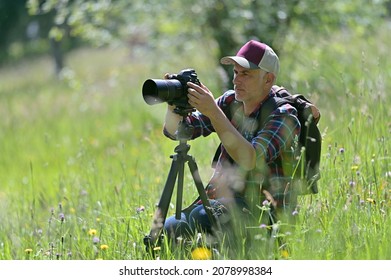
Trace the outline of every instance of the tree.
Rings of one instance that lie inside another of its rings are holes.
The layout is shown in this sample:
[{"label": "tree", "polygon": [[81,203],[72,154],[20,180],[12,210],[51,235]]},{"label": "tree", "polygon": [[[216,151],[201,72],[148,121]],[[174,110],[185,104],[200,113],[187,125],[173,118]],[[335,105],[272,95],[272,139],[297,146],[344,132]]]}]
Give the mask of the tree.
[{"label": "tree", "polygon": [[92,1],[80,0],[63,0],[59,1],[53,0],[27,0],[27,8],[31,16],[41,16],[49,14],[53,14],[53,19],[48,37],[50,41],[57,74],[59,74],[64,66],[62,46],[64,42],[73,38],[78,38],[94,45],[99,46],[113,42],[118,36],[119,25],[123,22],[122,17],[126,15],[125,11],[126,1],[96,0]]},{"label": "tree", "polygon": [[[150,34],[148,39],[151,43],[168,41],[171,45],[180,49],[180,45],[189,40],[213,40],[217,46],[216,56],[221,57],[227,54],[235,53],[244,42],[252,38],[258,39],[272,46],[278,53],[284,44],[284,40],[292,27],[310,29],[326,36],[338,28],[353,28],[361,32],[369,32],[376,22],[385,15],[385,4],[388,0],[351,0],[329,1],[295,0],[245,0],[240,2],[233,0],[163,0],[159,1],[147,0],[135,0],[131,1],[121,0],[60,0],[28,0],[28,7],[30,14],[35,15],[54,12],[55,16],[50,37],[57,42],[61,42],[66,36],[76,36],[98,45],[110,43],[124,35],[133,36],[127,32],[123,33],[124,29],[136,30],[138,26],[143,26]],[[232,74],[225,69],[228,76]]]}]

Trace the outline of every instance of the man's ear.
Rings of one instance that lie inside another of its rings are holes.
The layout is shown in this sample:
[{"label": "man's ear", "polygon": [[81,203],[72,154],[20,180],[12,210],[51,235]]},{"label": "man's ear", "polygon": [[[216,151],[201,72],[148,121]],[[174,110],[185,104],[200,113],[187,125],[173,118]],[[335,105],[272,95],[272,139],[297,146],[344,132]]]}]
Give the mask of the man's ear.
[{"label": "man's ear", "polygon": [[266,83],[268,84],[272,84],[273,86],[275,79],[275,75],[272,73],[268,72],[267,74],[266,72]]}]

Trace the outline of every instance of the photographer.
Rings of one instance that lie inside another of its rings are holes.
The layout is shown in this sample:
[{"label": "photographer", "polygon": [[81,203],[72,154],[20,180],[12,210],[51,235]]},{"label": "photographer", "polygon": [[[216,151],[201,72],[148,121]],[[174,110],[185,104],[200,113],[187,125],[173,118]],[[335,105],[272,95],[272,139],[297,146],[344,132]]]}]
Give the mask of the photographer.
[{"label": "photographer", "polygon": [[[216,132],[222,144],[215,167],[215,170],[206,188],[208,197],[215,216],[221,225],[222,233],[231,233],[233,228],[243,232],[247,224],[253,226],[259,223],[259,207],[266,203],[271,209],[267,223],[275,223],[283,218],[284,212],[289,216],[295,208],[297,198],[294,190],[290,189],[288,183],[291,174],[285,174],[286,166],[294,166],[295,140],[300,132],[300,124],[297,118],[297,112],[295,108],[288,104],[281,105],[269,115],[267,119],[261,122],[259,118],[264,102],[274,94],[271,89],[275,82],[279,69],[279,58],[267,44],[252,40],[241,47],[236,56],[223,57],[220,62],[227,65],[233,65],[234,76],[233,80],[234,90],[228,91],[215,100],[213,95],[205,85],[188,82],[188,103],[197,110],[185,118],[186,122],[194,127],[192,139],[202,136],[209,136],[212,132]],[[197,202],[182,212],[181,220],[177,220],[174,216],[167,218],[164,227],[169,236],[173,238],[188,234],[192,235],[198,231],[214,233],[202,203]],[[164,127],[164,134],[171,139],[176,139],[175,134],[182,117],[173,111],[175,106],[168,105]]]}]

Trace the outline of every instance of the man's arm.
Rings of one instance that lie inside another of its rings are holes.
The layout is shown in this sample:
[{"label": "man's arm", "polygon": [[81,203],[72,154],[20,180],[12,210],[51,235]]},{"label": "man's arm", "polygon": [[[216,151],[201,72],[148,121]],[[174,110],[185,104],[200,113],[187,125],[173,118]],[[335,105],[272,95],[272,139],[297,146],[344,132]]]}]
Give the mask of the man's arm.
[{"label": "man's arm", "polygon": [[199,111],[210,119],[213,126],[221,141],[228,153],[237,164],[246,170],[251,170],[255,167],[256,159],[255,150],[251,143],[246,140],[236,129],[222,111],[217,105],[212,94],[207,87],[203,85],[199,86],[192,83],[188,83],[189,88],[189,92],[188,96],[189,100],[189,104],[195,107]]},{"label": "man's arm", "polygon": [[172,105],[168,105],[167,108],[165,119],[164,128],[166,133],[168,133],[171,137],[172,138],[174,137],[178,127],[179,122],[182,120],[182,117],[179,115],[173,112],[175,108],[176,107]]}]

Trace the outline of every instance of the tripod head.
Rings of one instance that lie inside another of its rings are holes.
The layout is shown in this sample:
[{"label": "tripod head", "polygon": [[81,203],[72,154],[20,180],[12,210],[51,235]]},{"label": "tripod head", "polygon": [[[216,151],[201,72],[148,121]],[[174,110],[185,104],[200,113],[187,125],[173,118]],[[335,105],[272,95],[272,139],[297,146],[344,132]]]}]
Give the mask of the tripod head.
[{"label": "tripod head", "polygon": [[186,108],[176,107],[173,112],[181,116],[182,116],[182,120],[179,122],[178,127],[176,134],[176,136],[177,140],[182,141],[180,142],[190,140],[194,130],[194,127],[188,124],[185,120],[188,115],[189,115],[196,110],[194,108],[190,109]]}]

